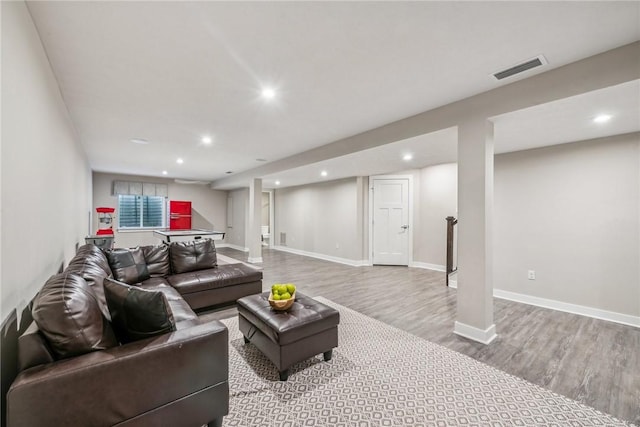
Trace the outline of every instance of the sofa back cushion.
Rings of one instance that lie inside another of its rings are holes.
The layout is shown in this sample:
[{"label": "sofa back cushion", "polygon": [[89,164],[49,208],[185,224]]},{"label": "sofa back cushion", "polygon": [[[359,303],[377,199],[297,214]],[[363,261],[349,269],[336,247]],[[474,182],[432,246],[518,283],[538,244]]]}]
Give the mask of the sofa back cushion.
[{"label": "sofa back cushion", "polygon": [[130,249],[120,248],[105,251],[114,278],[118,281],[128,284],[136,284],[148,279],[150,277],[142,249],[138,247]]},{"label": "sofa back cushion", "polygon": [[162,245],[152,246],[145,246],[141,247],[149,273],[151,277],[166,277],[171,274],[169,255],[169,249],[167,245],[163,244]]},{"label": "sofa back cushion", "polygon": [[96,266],[105,272],[105,275],[110,276],[112,273],[106,256],[102,249],[95,245],[91,244],[87,244],[79,247],[74,257],[69,263],[69,265],[90,263]]},{"label": "sofa back cushion", "polygon": [[172,242],[169,246],[172,273],[177,274],[217,267],[217,261],[215,245],[213,240],[209,239],[201,239],[201,240],[182,242]]},{"label": "sofa back cushion", "polygon": [[107,349],[119,345],[110,324],[103,315],[93,290],[82,277],[72,273],[65,272],[51,277],[45,284],[34,300],[32,315],[38,327],[47,340],[53,352],[57,359],[75,356],[94,351]]},{"label": "sofa back cushion", "polygon": [[176,330],[173,316],[167,300],[163,293],[159,291],[154,291],[132,286],[110,279],[105,279],[104,285],[106,298],[111,314],[113,327],[117,337],[122,344],[155,336]]},{"label": "sofa back cushion", "polygon": [[[85,258],[79,254],[74,257],[65,270],[66,273],[73,273],[82,277],[92,289],[96,297],[101,310],[107,319],[110,320],[110,316],[104,295],[103,280],[111,274],[109,269],[109,273],[105,272],[94,254],[87,254]],[[108,263],[104,254],[101,251],[100,253],[108,269]]]}]

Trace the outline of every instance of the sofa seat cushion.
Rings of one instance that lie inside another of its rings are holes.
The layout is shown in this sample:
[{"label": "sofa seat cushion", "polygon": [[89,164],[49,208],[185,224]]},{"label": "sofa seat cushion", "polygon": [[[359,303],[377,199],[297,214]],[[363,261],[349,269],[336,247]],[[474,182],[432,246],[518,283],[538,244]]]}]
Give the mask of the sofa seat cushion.
[{"label": "sofa seat cushion", "polygon": [[177,274],[196,271],[215,267],[217,263],[216,251],[214,241],[210,239],[204,239],[195,241],[175,242],[170,243],[169,250],[172,273]]},{"label": "sofa seat cushion", "polygon": [[199,318],[189,305],[183,298],[177,290],[168,284],[166,280],[162,278],[151,278],[141,283],[140,287],[143,289],[162,292],[165,296],[172,312],[175,323],[176,330],[179,330],[196,325],[200,323]]},{"label": "sofa seat cushion", "polygon": [[133,249],[119,248],[105,251],[110,267],[116,280],[131,285],[144,281],[150,277],[142,249],[138,247]]},{"label": "sofa seat cushion", "polygon": [[186,294],[245,283],[260,281],[262,278],[262,271],[253,268],[242,263],[219,266],[215,268],[186,273],[178,274],[166,278],[170,285],[177,289],[180,294]]},{"label": "sofa seat cushion", "polygon": [[166,278],[160,277],[152,277],[136,285],[149,290],[160,290],[164,288],[172,289],[169,284]]},{"label": "sofa seat cushion", "polygon": [[56,358],[60,359],[76,356],[94,351],[107,349],[119,345],[111,326],[102,313],[95,294],[92,289],[82,277],[72,273],[63,273],[51,277],[45,284],[34,300],[32,312],[34,320],[50,346]]},{"label": "sofa seat cushion", "polygon": [[123,344],[152,337],[176,330],[172,311],[166,298],[161,291],[154,291],[132,286],[108,278],[104,280],[105,294],[111,314],[113,327],[117,337]]}]

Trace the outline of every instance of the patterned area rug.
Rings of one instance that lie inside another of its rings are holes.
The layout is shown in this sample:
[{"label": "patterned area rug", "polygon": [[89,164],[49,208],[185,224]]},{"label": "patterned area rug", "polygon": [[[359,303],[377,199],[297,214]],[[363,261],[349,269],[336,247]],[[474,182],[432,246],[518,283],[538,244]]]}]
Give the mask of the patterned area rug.
[{"label": "patterned area rug", "polygon": [[318,296],[316,299],[340,311],[339,347],[334,349],[332,361],[324,362],[321,355],[291,367],[288,382],[279,382],[276,367],[251,344],[244,344],[236,318],[224,320],[230,335],[230,413],[224,420],[224,426],[281,426],[285,427],[320,426],[444,426],[629,426],[629,424],[441,346],[412,335]]}]

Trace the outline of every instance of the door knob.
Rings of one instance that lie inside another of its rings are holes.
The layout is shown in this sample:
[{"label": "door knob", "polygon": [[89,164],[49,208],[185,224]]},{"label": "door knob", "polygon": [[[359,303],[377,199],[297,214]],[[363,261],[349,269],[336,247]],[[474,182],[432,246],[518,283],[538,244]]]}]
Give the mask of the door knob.
[{"label": "door knob", "polygon": [[407,230],[409,227],[409,225],[405,225],[401,226],[402,229]]}]

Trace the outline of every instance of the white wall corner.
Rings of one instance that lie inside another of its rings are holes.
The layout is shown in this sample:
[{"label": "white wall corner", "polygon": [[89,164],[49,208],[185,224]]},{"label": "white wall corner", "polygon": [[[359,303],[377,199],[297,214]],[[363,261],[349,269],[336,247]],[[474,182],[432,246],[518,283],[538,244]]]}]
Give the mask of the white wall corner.
[{"label": "white wall corner", "polygon": [[493,324],[486,329],[482,330],[466,324],[456,321],[454,328],[454,333],[461,336],[481,343],[487,345],[491,343],[497,336],[495,329],[495,324]]}]

